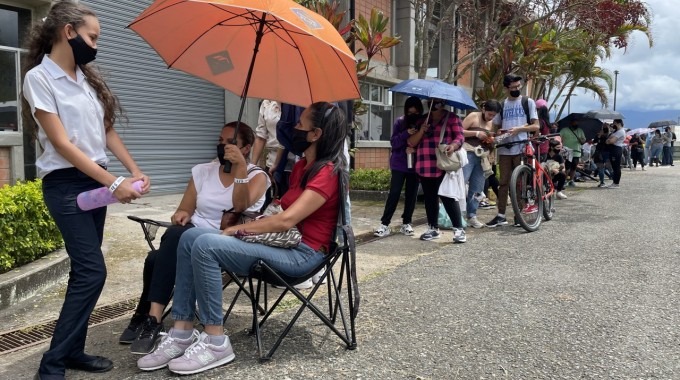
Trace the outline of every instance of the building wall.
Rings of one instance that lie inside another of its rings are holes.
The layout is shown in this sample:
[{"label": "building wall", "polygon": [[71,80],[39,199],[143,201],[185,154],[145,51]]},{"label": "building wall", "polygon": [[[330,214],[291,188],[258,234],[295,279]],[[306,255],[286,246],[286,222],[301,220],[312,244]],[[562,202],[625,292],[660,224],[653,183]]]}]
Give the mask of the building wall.
[{"label": "building wall", "polygon": [[[370,19],[371,9],[376,8],[382,11],[385,17],[389,17],[392,23],[392,0],[357,0],[355,3],[355,14],[357,18],[362,14],[365,18]],[[382,63],[390,63],[391,59],[391,52],[386,49],[384,56],[380,55],[374,57],[372,60],[380,61]],[[391,31],[386,34],[391,35]]]},{"label": "building wall", "polygon": [[10,148],[6,147],[0,147],[0,188],[5,185],[10,184],[10,163],[11,159],[10,154]]},{"label": "building wall", "polygon": [[389,168],[389,159],[390,149],[381,147],[363,147],[359,149],[355,155],[355,169],[364,168]]}]

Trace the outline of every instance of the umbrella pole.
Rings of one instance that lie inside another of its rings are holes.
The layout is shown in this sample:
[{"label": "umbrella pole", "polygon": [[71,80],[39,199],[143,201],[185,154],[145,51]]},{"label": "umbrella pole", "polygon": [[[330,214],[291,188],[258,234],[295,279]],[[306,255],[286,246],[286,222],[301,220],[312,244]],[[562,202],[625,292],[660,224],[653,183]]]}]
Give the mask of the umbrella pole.
[{"label": "umbrella pole", "polygon": [[[236,144],[238,132],[240,126],[243,113],[254,66],[256,58],[263,35],[264,27],[266,23],[266,13],[263,12],[259,22],[259,27],[256,36],[254,50],[250,65],[241,97],[241,104],[233,138],[229,143]],[[223,168],[223,173],[231,173],[231,162],[227,161]]]}]

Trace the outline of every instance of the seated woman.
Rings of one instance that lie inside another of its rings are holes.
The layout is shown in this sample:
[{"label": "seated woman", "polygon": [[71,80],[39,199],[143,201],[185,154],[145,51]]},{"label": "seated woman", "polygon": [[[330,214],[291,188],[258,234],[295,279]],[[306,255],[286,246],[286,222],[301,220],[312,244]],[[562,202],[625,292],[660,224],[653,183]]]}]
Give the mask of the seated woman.
[{"label": "seated woman", "polygon": [[[228,363],[235,358],[229,339],[224,333],[222,318],[221,268],[239,275],[247,275],[252,265],[259,259],[264,259],[275,269],[289,276],[299,276],[308,273],[322,263],[327,252],[337,221],[339,208],[338,179],[347,180],[346,159],[343,153],[343,144],[350,131],[340,108],[321,101],[313,104],[303,112],[293,134],[294,151],[304,151],[304,158],[295,164],[290,179],[290,187],[281,200],[283,212],[242,225],[228,228],[221,232],[211,229],[197,228],[187,231],[181,238],[178,249],[177,278],[172,314],[175,324],[163,338],[154,352],[138,360],[138,368],[148,371],[168,367],[173,372],[181,374],[194,374]],[[297,247],[286,249],[245,242],[233,236],[240,229],[248,233],[280,232],[287,230],[296,225],[302,234],[302,241]],[[199,318],[205,329],[200,335],[194,328],[195,303],[198,302]]]},{"label": "seated woman", "polygon": [[566,180],[565,163],[564,158],[560,155],[561,143],[556,140],[550,140],[549,145],[549,149],[546,157],[546,161],[542,163],[543,169],[551,175],[551,179],[555,188],[557,198],[562,199],[567,199],[566,195],[563,191],[565,187]]},{"label": "seated woman", "polygon": [[[145,262],[143,276],[143,288],[139,303],[130,323],[119,339],[119,343],[132,343],[131,350],[132,354],[147,354],[151,352],[163,327],[161,320],[164,309],[170,300],[175,283],[177,246],[182,234],[192,227],[203,227],[219,231],[223,210],[229,210],[233,208],[235,212],[250,211],[259,211],[265,200],[265,193],[270,184],[269,178],[264,171],[252,164],[247,163],[247,158],[254,139],[254,133],[248,125],[240,123],[236,145],[224,143],[234,136],[236,122],[231,122],[222,128],[217,147],[218,161],[197,165],[192,168],[192,175],[179,206],[171,218],[172,225],[162,237],[158,250],[150,252]],[[233,163],[231,173],[224,173],[223,166],[226,161]],[[244,181],[235,181],[235,178],[248,178]]]}]

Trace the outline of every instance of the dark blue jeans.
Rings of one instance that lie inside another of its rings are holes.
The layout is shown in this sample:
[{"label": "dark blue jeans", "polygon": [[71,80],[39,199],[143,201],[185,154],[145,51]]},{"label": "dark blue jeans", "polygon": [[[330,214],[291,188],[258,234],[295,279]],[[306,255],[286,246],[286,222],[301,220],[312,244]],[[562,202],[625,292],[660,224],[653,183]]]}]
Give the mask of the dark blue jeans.
[{"label": "dark blue jeans", "polygon": [[49,350],[44,353],[39,370],[40,374],[62,376],[65,372],[65,361],[84,361],[89,360],[84,351],[89,317],[95,306],[105,283],[107,272],[101,248],[106,212],[106,207],[83,212],[76,204],[76,198],[79,193],[103,186],[75,168],[53,171],[43,179],[42,187],[44,199],[47,207],[62,235],[71,266],[64,302],[55,327]]},{"label": "dark blue jeans", "polygon": [[410,224],[411,222],[417,199],[418,182],[418,175],[413,172],[404,172],[391,170],[390,192],[386,201],[385,207],[381,222],[384,226],[389,226],[394,213],[395,212],[401,195],[401,191],[405,184],[405,193],[404,210],[402,216],[403,224]]}]

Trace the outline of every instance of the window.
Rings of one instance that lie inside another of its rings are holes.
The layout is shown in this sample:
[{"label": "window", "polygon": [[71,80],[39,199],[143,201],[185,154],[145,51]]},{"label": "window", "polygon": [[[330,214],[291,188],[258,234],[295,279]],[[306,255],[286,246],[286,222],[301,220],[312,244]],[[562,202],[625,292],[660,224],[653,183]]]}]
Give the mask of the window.
[{"label": "window", "polygon": [[392,111],[391,98],[388,92],[388,88],[377,84],[362,82],[360,85],[362,99],[366,108],[367,113],[357,116],[361,124],[361,131],[358,136],[358,140],[384,141],[389,141],[391,136],[392,118]]},{"label": "window", "polygon": [[26,37],[31,20],[31,14],[30,10],[12,7],[5,5],[0,5],[0,51],[0,132],[18,132],[20,128],[19,105],[20,107],[19,92],[21,82],[20,73],[20,53],[24,50],[20,49]]}]

